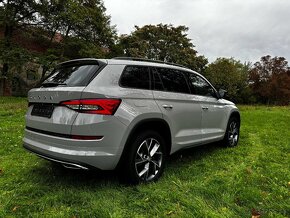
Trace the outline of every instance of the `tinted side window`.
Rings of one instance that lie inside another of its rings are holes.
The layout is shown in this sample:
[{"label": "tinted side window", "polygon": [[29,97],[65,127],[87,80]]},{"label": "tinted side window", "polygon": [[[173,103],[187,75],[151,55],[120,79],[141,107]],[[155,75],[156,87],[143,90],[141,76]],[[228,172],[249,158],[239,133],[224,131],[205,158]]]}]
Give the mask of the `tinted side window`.
[{"label": "tinted side window", "polygon": [[205,80],[201,77],[192,73],[189,73],[189,82],[191,83],[192,93],[195,94],[204,96],[208,96],[215,97],[215,93],[214,90],[210,84]]},{"label": "tinted side window", "polygon": [[186,93],[190,93],[190,91],[187,83],[185,77],[182,72],[177,70],[164,68],[155,68],[157,69],[153,72],[154,80],[154,89],[156,90],[173,92]]},{"label": "tinted side window", "polygon": [[150,82],[149,69],[148,67],[138,66],[127,66],[122,74],[120,81],[120,85],[124,87],[142,89],[150,89]]}]

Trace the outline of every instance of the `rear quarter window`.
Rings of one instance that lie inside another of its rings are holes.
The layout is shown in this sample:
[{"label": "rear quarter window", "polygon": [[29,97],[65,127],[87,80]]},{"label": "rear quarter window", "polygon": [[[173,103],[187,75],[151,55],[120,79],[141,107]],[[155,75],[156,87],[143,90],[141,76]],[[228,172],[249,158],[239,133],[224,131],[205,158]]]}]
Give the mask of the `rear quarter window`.
[{"label": "rear quarter window", "polygon": [[121,76],[119,83],[121,87],[133,88],[140,89],[150,89],[150,81],[149,68],[144,66],[126,66]]}]

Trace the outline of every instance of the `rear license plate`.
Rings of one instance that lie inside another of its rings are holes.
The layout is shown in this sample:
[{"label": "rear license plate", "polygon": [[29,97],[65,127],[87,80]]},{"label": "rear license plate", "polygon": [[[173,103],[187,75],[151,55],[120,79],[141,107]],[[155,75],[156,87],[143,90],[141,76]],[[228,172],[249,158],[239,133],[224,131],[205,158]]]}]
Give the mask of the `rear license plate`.
[{"label": "rear license plate", "polygon": [[54,105],[48,104],[35,104],[33,107],[31,114],[33,116],[37,116],[50,118],[52,115],[54,109]]}]

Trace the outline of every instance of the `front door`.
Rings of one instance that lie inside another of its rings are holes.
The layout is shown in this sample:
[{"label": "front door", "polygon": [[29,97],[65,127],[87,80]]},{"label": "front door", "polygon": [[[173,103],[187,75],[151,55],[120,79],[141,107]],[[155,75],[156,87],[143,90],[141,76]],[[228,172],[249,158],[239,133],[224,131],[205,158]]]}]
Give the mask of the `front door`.
[{"label": "front door", "polygon": [[206,98],[205,98],[201,105],[202,109],[202,127],[203,141],[206,142],[217,141],[217,140],[222,138],[224,134],[224,121],[226,116],[224,108],[226,106],[217,99],[217,98],[212,97],[208,97]]},{"label": "front door", "polygon": [[197,96],[199,96],[202,113],[202,122],[201,127],[203,142],[205,143],[218,140],[222,138],[224,133],[224,121],[226,117],[224,108],[225,106],[220,99],[218,99],[215,91],[208,81],[202,77],[196,74],[190,73],[188,75],[191,91],[193,93]]}]

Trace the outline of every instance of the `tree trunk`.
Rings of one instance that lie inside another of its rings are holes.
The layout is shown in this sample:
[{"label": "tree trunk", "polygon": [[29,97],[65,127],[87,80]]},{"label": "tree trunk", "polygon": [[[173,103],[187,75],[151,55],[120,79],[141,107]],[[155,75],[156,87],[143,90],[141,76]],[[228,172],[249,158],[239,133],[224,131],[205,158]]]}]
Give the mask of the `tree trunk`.
[{"label": "tree trunk", "polygon": [[8,73],[9,67],[8,63],[3,63],[2,72],[2,76],[5,77],[6,77]]},{"label": "tree trunk", "polygon": [[[13,29],[13,27],[7,24],[5,25],[4,38],[4,47],[6,51],[10,50],[11,45],[11,41]],[[6,60],[3,64],[2,71],[2,76],[6,77],[8,74],[9,69],[9,65]]]},{"label": "tree trunk", "polygon": [[[12,92],[11,82],[7,78],[9,70],[9,66],[8,62],[4,59],[4,61],[2,69],[2,77],[3,79],[1,87],[2,89],[0,93],[5,96],[11,96]],[[8,24],[5,25],[4,38],[4,49],[8,51],[11,49],[11,41],[13,29],[13,27]]]},{"label": "tree trunk", "polygon": [[4,77],[0,78],[0,96],[11,96],[12,94],[11,82],[7,79],[7,78]]}]

